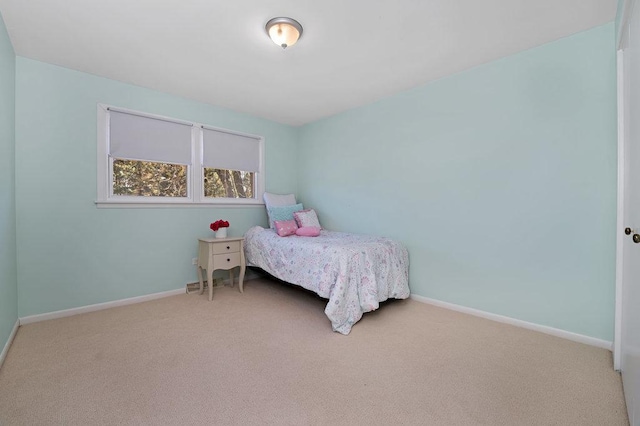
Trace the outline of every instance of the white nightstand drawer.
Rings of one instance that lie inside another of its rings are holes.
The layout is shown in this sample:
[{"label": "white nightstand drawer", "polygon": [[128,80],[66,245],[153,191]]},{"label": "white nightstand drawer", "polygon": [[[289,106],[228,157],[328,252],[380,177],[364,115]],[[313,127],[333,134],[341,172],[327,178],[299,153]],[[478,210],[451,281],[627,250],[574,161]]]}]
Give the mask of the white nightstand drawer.
[{"label": "white nightstand drawer", "polygon": [[213,263],[214,269],[229,269],[241,265],[240,259],[240,255],[239,251],[234,253],[220,254],[213,255]]},{"label": "white nightstand drawer", "polygon": [[240,252],[240,241],[233,241],[231,242],[222,242],[213,244],[213,254],[217,255],[218,254],[227,253]]}]

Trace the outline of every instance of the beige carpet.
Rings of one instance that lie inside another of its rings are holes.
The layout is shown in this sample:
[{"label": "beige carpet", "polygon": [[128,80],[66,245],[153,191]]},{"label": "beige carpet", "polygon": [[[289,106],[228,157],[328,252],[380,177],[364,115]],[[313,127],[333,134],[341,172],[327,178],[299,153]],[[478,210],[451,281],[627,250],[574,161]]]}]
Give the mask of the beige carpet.
[{"label": "beige carpet", "polygon": [[20,327],[0,374],[0,425],[199,425],[254,424],[299,425],[314,424],[457,425],[628,425],[619,375],[612,370],[611,352],[407,300],[384,303],[379,311],[366,314],[348,337],[333,332],[323,312],[325,301],[305,291],[260,278],[246,283],[244,295],[229,287],[216,290],[213,303],[196,294],[178,296]]}]

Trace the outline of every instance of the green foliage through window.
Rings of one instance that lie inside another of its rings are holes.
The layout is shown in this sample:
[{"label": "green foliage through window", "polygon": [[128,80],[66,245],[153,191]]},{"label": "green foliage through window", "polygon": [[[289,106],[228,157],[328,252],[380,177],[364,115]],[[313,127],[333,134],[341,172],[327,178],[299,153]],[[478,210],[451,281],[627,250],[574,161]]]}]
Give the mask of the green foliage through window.
[{"label": "green foliage through window", "polygon": [[187,166],[173,164],[128,160],[114,159],[113,164],[113,195],[156,197],[187,197]]},{"label": "green foliage through window", "polygon": [[224,198],[254,198],[254,172],[249,172],[241,171],[206,168],[204,170],[204,189],[205,197]]},{"label": "green foliage through window", "polygon": [[[170,197],[188,197],[187,166],[181,165],[131,160],[113,159],[113,194],[119,196]],[[204,168],[204,189],[205,197],[222,198],[250,199],[254,197],[254,187],[255,177],[253,172]]]}]

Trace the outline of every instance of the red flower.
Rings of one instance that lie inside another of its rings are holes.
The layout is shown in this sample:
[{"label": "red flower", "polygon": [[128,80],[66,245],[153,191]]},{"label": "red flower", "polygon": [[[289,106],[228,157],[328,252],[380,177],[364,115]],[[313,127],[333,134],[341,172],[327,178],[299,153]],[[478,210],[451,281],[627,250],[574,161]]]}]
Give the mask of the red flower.
[{"label": "red flower", "polygon": [[212,229],[214,231],[218,231],[219,229],[220,228],[229,227],[230,225],[228,221],[220,220],[218,220],[210,224],[210,229]]}]

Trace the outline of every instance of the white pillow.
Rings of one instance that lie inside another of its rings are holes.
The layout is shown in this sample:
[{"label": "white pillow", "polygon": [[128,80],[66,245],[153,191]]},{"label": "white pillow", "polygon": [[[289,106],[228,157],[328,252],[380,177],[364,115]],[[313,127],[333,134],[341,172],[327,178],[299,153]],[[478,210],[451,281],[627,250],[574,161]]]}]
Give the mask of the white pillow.
[{"label": "white pillow", "polygon": [[294,194],[277,194],[265,192],[263,196],[269,218],[269,222],[270,228],[274,228],[274,224],[269,212],[269,208],[273,206],[288,206],[296,204],[296,199]]},{"label": "white pillow", "polygon": [[263,195],[264,200],[267,208],[273,206],[282,206],[293,205],[297,204],[296,199],[294,194],[288,194],[282,195],[265,192]]}]

